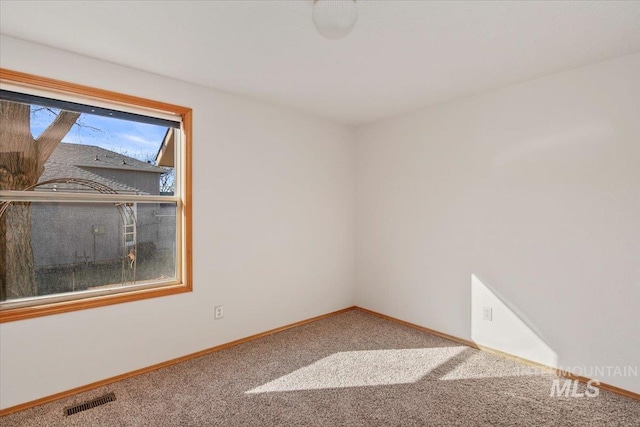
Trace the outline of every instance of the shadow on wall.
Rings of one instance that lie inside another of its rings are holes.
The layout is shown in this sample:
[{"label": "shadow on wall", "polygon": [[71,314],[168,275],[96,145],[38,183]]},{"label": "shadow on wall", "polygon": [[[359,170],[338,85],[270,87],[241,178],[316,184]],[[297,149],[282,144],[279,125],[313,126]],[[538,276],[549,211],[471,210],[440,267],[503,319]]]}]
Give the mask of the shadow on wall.
[{"label": "shadow on wall", "polygon": [[[552,367],[557,367],[558,361],[557,354],[541,337],[533,325],[516,307],[503,297],[494,289],[482,282],[476,275],[471,275],[471,338],[476,344],[498,350]],[[486,309],[491,309],[490,319],[484,317]]]}]

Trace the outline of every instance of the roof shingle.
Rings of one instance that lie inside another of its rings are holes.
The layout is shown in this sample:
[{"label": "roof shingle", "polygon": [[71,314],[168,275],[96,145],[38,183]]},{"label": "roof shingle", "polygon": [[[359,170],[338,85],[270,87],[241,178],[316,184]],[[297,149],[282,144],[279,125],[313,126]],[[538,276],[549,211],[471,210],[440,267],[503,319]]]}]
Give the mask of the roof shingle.
[{"label": "roof shingle", "polygon": [[118,153],[96,146],[68,143],[62,142],[57,148],[50,157],[49,161],[65,164],[69,164],[82,167],[107,168],[148,172],[163,173],[167,171],[152,164],[141,161],[123,154]]},{"label": "roof shingle", "polygon": [[[93,168],[114,169],[154,173],[167,173],[166,169],[138,160],[134,158],[95,146],[67,143],[62,142],[56,149],[45,164],[45,170],[38,182],[42,182],[59,178],[73,178],[91,180],[107,186],[121,194],[131,193],[138,194],[145,193],[140,190],[124,183],[103,177],[92,172],[85,168]],[[37,190],[52,191],[93,191],[78,184],[55,183],[57,184],[48,184],[38,187]]]}]

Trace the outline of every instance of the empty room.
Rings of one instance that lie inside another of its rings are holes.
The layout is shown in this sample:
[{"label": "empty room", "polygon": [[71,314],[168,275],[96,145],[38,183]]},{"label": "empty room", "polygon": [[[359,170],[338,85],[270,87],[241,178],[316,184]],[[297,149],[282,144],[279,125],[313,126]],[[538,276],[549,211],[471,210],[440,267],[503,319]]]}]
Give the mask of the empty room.
[{"label": "empty room", "polygon": [[92,1],[0,1],[0,426],[640,426],[640,1],[386,1],[382,0]]}]

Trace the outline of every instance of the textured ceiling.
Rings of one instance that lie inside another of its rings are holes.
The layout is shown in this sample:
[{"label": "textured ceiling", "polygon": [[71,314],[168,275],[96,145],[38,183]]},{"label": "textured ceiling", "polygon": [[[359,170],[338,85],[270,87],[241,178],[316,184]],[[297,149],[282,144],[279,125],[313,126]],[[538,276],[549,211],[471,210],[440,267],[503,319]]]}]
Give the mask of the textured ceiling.
[{"label": "textured ceiling", "polygon": [[0,31],[8,35],[225,91],[241,94],[306,111],[341,123],[354,124],[366,123],[430,105],[640,51],[640,1],[542,2],[504,2],[358,1],[359,20],[352,34],[341,40],[326,40],[316,33],[311,20],[312,2],[308,0],[260,1],[112,1],[107,2],[5,1],[0,2]]}]

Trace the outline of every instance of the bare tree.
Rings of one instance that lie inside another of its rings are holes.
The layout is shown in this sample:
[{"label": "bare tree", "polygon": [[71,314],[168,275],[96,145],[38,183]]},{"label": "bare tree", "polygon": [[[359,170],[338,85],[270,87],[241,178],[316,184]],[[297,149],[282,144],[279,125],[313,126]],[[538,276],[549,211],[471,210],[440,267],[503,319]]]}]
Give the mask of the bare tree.
[{"label": "bare tree", "polygon": [[160,193],[169,193],[173,194],[175,190],[175,170],[172,168],[168,168],[162,167],[168,172],[163,173],[160,177]]},{"label": "bare tree", "polygon": [[[31,132],[31,112],[30,105],[1,100],[0,105],[0,190],[22,190],[37,183],[44,170],[45,163],[80,116],[80,113],[65,111],[59,112],[51,124],[35,139]],[[14,203],[0,219],[0,300],[34,296],[38,295],[34,267],[34,259],[31,244],[31,219],[29,203]]]}]

